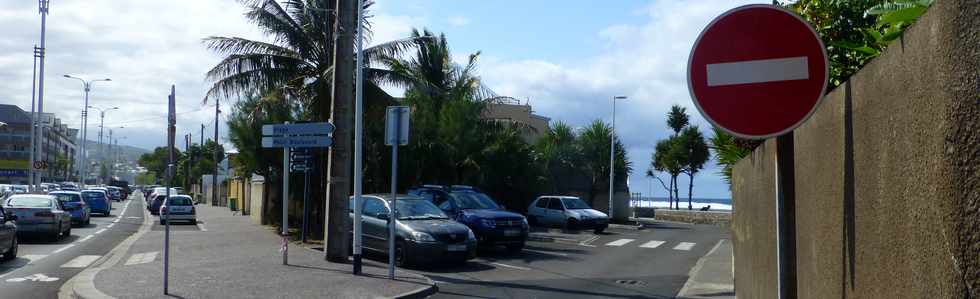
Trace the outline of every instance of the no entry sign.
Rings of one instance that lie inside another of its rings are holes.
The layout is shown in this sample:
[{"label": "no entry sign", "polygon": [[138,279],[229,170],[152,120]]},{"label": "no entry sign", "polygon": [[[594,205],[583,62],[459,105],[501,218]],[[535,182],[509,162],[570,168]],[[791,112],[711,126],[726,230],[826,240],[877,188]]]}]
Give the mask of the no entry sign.
[{"label": "no entry sign", "polygon": [[730,133],[743,138],[762,139],[778,136],[794,129],[809,117],[820,103],[826,88],[828,68],[826,52],[821,39],[808,23],[790,11],[771,5],[746,5],[727,11],[712,21],[701,33],[693,46],[688,65],[688,85],[693,100],[704,117],[714,125]]}]

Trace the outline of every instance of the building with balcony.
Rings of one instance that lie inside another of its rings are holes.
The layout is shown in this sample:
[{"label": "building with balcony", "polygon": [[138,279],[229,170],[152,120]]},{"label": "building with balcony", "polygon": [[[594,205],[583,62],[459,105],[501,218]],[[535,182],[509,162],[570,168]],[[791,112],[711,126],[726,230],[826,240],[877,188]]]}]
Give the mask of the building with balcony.
[{"label": "building with balcony", "polygon": [[[7,124],[0,127],[0,183],[15,184],[25,184],[29,182],[30,164],[31,117],[29,112],[13,105],[0,104],[0,122]],[[38,117],[38,134],[41,138],[39,144],[41,151],[36,160],[47,167],[40,172],[41,182],[55,182],[68,181],[75,178],[76,141],[78,129],[70,128],[52,113],[40,113]]]}]

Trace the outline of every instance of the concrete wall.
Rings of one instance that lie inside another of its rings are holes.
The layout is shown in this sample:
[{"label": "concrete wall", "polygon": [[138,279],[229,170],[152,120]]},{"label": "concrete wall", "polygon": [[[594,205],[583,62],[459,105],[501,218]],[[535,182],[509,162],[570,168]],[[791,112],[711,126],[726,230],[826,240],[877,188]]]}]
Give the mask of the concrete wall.
[{"label": "concrete wall", "polygon": [[[980,10],[980,2],[973,0],[937,1],[922,18],[880,56],[829,95],[812,118],[795,132],[797,260],[799,298],[980,298],[980,158]],[[742,298],[775,298],[774,157],[775,142],[771,139],[735,167],[733,182],[733,240],[735,255],[736,289]]]},{"label": "concrete wall", "polygon": [[263,192],[265,191],[264,186],[264,179],[254,177],[250,180],[252,185],[247,190],[249,194],[250,198],[249,216],[250,216],[255,224],[265,224],[266,219],[264,219]]},{"label": "concrete wall", "polygon": [[731,222],[731,212],[711,211],[688,210],[684,209],[679,210],[665,209],[656,209],[654,218],[658,220],[681,222],[696,224],[709,224],[723,226],[729,226]]}]

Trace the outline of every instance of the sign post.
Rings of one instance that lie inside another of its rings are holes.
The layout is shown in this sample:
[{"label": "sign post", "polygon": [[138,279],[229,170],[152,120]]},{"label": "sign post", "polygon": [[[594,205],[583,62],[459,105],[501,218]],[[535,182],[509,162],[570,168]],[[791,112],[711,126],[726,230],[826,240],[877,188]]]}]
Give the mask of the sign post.
[{"label": "sign post", "polygon": [[728,133],[745,139],[765,139],[776,137],[776,203],[778,290],[779,298],[796,298],[795,231],[795,184],[793,158],[793,130],[808,119],[820,104],[827,86],[828,67],[826,50],[820,37],[807,22],[792,12],[773,5],[755,4],[734,8],[714,19],[699,35],[690,54],[687,72],[689,91],[698,110],[710,123]]},{"label": "sign post", "polygon": [[[306,123],[292,124],[286,122],[282,124],[269,124],[261,126],[263,136],[261,140],[263,148],[283,148],[282,199],[282,228],[281,233],[282,237],[280,250],[282,254],[283,265],[288,265],[288,212],[289,178],[290,172],[298,171],[309,172],[307,163],[299,163],[292,165],[291,148],[329,147],[332,143],[331,134],[335,128],[333,124],[324,122],[318,123]],[[304,215],[304,235],[305,239],[305,212]],[[307,204],[304,200],[304,210]]]},{"label": "sign post", "polygon": [[395,275],[395,264],[396,262],[395,249],[396,222],[398,218],[397,199],[397,167],[398,147],[408,143],[410,109],[406,106],[389,106],[387,109],[386,120],[385,143],[392,148],[391,183],[391,212],[388,219],[388,235],[389,271],[389,279],[394,279]]},{"label": "sign post", "polygon": [[168,127],[167,131],[168,137],[168,160],[166,178],[167,184],[165,193],[167,193],[162,205],[166,207],[162,212],[161,217],[167,221],[164,221],[165,227],[164,250],[164,277],[163,286],[165,295],[169,294],[168,285],[169,287],[169,247],[170,231],[169,206],[170,192],[175,169],[174,164],[174,152],[176,128],[175,95],[175,87],[173,84],[171,88],[171,93],[168,98]]}]

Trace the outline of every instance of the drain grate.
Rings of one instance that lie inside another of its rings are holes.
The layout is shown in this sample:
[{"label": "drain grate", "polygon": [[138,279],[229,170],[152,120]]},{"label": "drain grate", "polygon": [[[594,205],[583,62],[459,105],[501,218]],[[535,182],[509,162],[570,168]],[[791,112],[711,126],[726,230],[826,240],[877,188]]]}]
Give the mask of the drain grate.
[{"label": "drain grate", "polygon": [[641,281],[635,280],[617,280],[615,281],[617,284],[621,284],[631,286],[640,286],[645,285],[645,283]]}]

